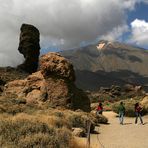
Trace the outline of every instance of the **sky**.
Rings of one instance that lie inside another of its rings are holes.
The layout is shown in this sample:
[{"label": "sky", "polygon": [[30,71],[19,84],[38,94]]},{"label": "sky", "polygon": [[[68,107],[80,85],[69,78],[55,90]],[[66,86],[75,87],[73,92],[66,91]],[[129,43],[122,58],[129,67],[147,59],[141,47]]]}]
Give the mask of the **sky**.
[{"label": "sky", "polygon": [[103,39],[111,41],[118,41],[130,44],[144,48],[148,48],[148,0],[0,0],[0,66],[16,66],[19,64],[21,64],[24,59],[22,55],[17,50],[19,42],[20,28],[23,23],[31,24],[35,26],[39,29],[40,33],[40,38],[41,52],[55,51],[59,50],[65,50],[80,46],[85,44]]}]

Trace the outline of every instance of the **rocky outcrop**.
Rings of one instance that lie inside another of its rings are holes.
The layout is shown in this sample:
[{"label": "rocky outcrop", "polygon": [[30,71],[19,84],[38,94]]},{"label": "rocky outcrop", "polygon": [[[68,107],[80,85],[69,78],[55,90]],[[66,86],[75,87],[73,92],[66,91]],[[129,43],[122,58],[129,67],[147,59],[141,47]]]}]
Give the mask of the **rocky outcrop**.
[{"label": "rocky outcrop", "polygon": [[16,80],[23,79],[27,77],[28,75],[29,74],[21,71],[18,71],[17,69],[10,67],[0,67],[0,96],[3,91],[4,87],[5,84],[11,81]]},{"label": "rocky outcrop", "polygon": [[38,60],[40,52],[40,48],[39,41],[40,41],[39,34],[40,36],[39,30],[35,27],[31,25],[27,24],[23,24],[21,27],[20,40],[18,49],[20,53],[24,55],[25,60],[24,63],[18,66],[18,69],[21,69],[29,73],[36,72],[38,67]]},{"label": "rocky outcrop", "polygon": [[119,86],[113,85],[110,87],[99,87],[101,88],[97,91],[93,92],[87,92],[87,93],[89,97],[90,99],[91,97],[92,102],[105,101],[116,102],[114,101],[125,99],[129,99],[133,98],[140,97],[140,98],[146,95],[146,93],[143,89],[142,86],[137,86],[129,84],[125,84],[127,85],[121,87]]},{"label": "rocky outcrop", "polygon": [[41,57],[40,60],[40,69],[42,73],[46,78],[50,77],[54,75],[55,76],[59,76],[57,77],[68,79],[68,80],[73,81],[75,80],[75,73],[74,75],[73,65],[66,59],[59,54],[57,53],[53,53],[51,52],[50,54],[46,54]]},{"label": "rocky outcrop", "polygon": [[56,53],[48,53],[48,54],[41,57],[40,62],[40,71],[33,73],[23,80],[17,80],[10,82],[5,85],[4,92],[6,96],[15,96],[22,99],[22,98],[26,99],[27,103],[39,104],[40,105],[45,103],[48,104],[53,107],[61,106],[62,107],[76,110],[77,109],[81,109],[84,111],[90,111],[90,103],[89,99],[86,94],[75,86],[74,81],[75,77],[73,68],[72,66],[67,60]]}]

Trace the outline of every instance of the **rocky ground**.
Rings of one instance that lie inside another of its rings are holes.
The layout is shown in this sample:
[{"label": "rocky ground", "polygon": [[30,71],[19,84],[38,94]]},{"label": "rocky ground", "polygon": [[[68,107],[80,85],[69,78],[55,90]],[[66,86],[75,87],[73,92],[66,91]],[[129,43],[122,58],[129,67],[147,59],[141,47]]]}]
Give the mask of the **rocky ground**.
[{"label": "rocky ground", "polygon": [[139,85],[139,86],[128,84],[125,85],[121,87],[116,85],[112,85],[111,87],[99,87],[101,88],[97,91],[87,91],[87,93],[89,97],[91,100],[91,102],[99,102],[97,101],[105,102],[103,101],[115,102],[120,100],[124,100],[133,98],[137,99],[142,98],[146,95],[146,93],[143,89],[143,87]]}]

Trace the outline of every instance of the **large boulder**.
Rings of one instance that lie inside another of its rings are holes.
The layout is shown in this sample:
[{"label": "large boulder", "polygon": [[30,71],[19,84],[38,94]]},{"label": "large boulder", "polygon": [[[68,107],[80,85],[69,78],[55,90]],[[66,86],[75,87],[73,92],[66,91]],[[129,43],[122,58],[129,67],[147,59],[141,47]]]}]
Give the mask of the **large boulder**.
[{"label": "large boulder", "polygon": [[40,34],[38,29],[32,25],[26,24],[22,24],[21,29],[19,46],[18,49],[20,53],[24,55],[25,60],[23,64],[19,65],[18,68],[19,69],[23,70],[29,73],[32,73],[37,71],[38,65],[38,60],[40,52],[40,43],[39,45],[40,38]]},{"label": "large boulder", "polygon": [[22,80],[15,80],[10,82],[5,85],[4,91],[5,95],[10,97],[13,96],[17,96],[15,97],[22,99],[20,98],[24,98],[26,99],[28,103],[39,103],[40,101],[44,101],[45,97],[43,96],[46,95],[45,85],[46,86],[45,80],[43,76],[40,71],[39,72],[33,73],[34,74],[28,76],[26,79]]},{"label": "large boulder", "polygon": [[[18,98],[25,98],[28,104],[29,103],[37,103],[35,104],[49,103],[49,105],[55,107],[59,106],[67,108],[76,110],[77,109],[81,109],[84,111],[90,111],[90,101],[86,94],[75,86],[74,81],[75,76],[74,75],[74,71],[72,65],[65,59],[58,54],[54,53],[48,53],[48,54],[41,57],[40,70],[40,71],[33,73],[30,75],[25,79],[21,80],[17,80],[10,82],[5,85],[4,92],[6,96],[15,96]],[[51,61],[50,63],[50,59],[51,57]]]},{"label": "large boulder", "polygon": [[71,81],[74,81],[75,80],[75,76],[73,68],[73,65],[66,59],[59,54],[57,53],[51,52],[47,54],[46,54],[42,56],[41,55],[40,62],[40,69],[43,75],[47,78],[52,76],[56,76],[67,79]]}]

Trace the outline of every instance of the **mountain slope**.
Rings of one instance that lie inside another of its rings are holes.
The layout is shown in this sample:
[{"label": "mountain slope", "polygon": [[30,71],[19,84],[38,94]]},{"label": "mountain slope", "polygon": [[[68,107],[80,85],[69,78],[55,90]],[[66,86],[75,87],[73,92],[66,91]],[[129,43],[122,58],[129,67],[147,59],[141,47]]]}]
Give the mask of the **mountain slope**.
[{"label": "mountain slope", "polygon": [[127,83],[129,83],[137,85],[143,85],[148,88],[148,68],[146,68],[148,64],[148,51],[143,49],[137,48],[124,44],[123,44],[116,42],[110,42],[102,40],[98,44],[86,46],[87,47],[80,48],[73,50],[69,50],[61,52],[61,54],[67,58],[73,63],[76,73],[77,79],[76,84],[83,89],[94,90],[98,89],[101,86],[109,86],[113,84],[116,85],[123,85]]}]

